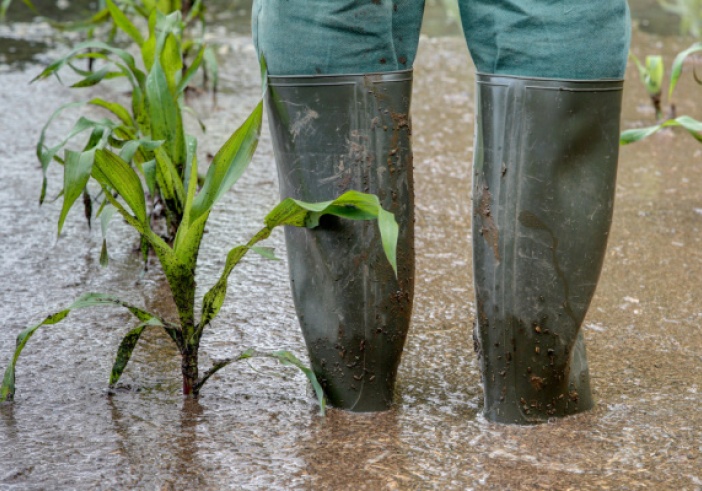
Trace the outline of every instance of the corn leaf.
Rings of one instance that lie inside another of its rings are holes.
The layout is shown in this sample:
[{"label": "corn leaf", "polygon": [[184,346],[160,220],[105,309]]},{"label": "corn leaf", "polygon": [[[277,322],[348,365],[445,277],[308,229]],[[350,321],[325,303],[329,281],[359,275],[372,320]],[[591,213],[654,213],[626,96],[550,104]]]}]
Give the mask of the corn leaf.
[{"label": "corn leaf", "polygon": [[218,280],[215,284],[204,296],[200,323],[198,327],[198,333],[202,332],[207,324],[217,315],[226,297],[228,277],[233,269],[246,254],[250,248],[246,246],[237,246],[228,253],[224,269]]},{"label": "corn leaf", "polygon": [[292,366],[301,370],[309,380],[316,394],[320,408],[320,414],[324,417],[326,408],[326,400],[322,387],[313,371],[303,363],[289,351],[277,351],[266,355],[277,360],[285,366]]},{"label": "corn leaf", "polygon": [[[103,149],[98,149],[95,154],[95,159],[92,176],[102,185],[110,189],[114,189],[125,201],[133,213],[139,223],[144,228],[148,228],[148,224],[145,199],[143,190],[140,179],[134,170],[123,160],[111,151]],[[110,196],[109,192],[106,196]]]},{"label": "corn leaf", "polygon": [[102,51],[115,56],[122,60],[128,69],[127,71],[128,77],[133,86],[142,86],[145,79],[145,74],[137,68],[135,61],[131,54],[124,50],[100,41],[87,41],[80,44],[73,49],[65,56],[53,62],[36,77],[31,82],[44,79],[55,74],[81,52],[87,50],[93,50]]},{"label": "corn leaf", "polygon": [[105,79],[110,79],[127,76],[123,72],[119,71],[110,71],[109,67],[105,67],[101,69],[92,73],[83,79],[70,86],[73,88],[81,88],[88,87],[96,85]]},{"label": "corn leaf", "polygon": [[115,24],[131,38],[140,48],[144,42],[143,38],[140,32],[136,27],[120,8],[116,6],[112,0],[106,0],[106,4]]},{"label": "corn leaf", "polygon": [[155,60],[150,72],[146,80],[146,104],[151,123],[151,136],[153,140],[164,140],[164,146],[176,168],[184,168],[185,158],[185,137],[182,124],[182,117],[177,100],[169,89],[168,82],[164,71],[159,60]]},{"label": "corn leaf", "polygon": [[109,258],[106,239],[110,221],[116,210],[116,208],[110,204],[106,204],[103,208],[100,213],[100,219],[102,238],[102,245],[100,259],[100,265],[103,267],[107,267],[109,260]]},{"label": "corn leaf", "polygon": [[179,38],[170,31],[165,38],[163,45],[160,51],[160,58],[161,64],[167,79],[169,91],[174,95],[178,94],[178,88],[180,80],[182,76],[183,64],[182,55]]},{"label": "corn leaf", "polygon": [[261,127],[263,104],[262,100],[243,124],[235,132],[216,154],[209,168],[202,188],[193,203],[190,219],[192,223],[203,214],[209,212],[217,202],[237,181],[248,166],[258,143]]},{"label": "corn leaf", "polygon": [[320,408],[320,414],[324,417],[326,409],[326,399],[322,387],[313,371],[303,363],[289,351],[264,352],[249,348],[238,356],[221,360],[215,361],[212,366],[198,381],[195,387],[195,393],[198,393],[209,378],[223,368],[234,362],[245,360],[258,357],[262,357],[275,359],[285,366],[291,366],[300,369],[309,380],[316,394]]},{"label": "corn leaf", "polygon": [[[17,337],[16,348],[12,358],[5,371],[2,386],[0,386],[0,402],[8,401],[13,399],[16,391],[15,382],[15,369],[17,361],[21,353],[28,341],[40,327],[48,325],[54,325],[66,318],[72,310],[97,306],[121,306],[127,309],[142,322],[149,322],[154,320],[165,326],[170,326],[157,316],[125,302],[115,297],[109,295],[98,293],[88,293],[83,295],[67,308],[47,317],[40,323],[29,327],[23,330]],[[175,329],[172,325],[169,329]]]},{"label": "corn leaf", "polygon": [[95,148],[84,152],[66,151],[66,157],[64,163],[64,175],[63,204],[59,219],[58,226],[57,236],[59,236],[68,213],[78,197],[82,194],[85,187],[90,177],[95,156]]},{"label": "corn leaf", "polygon": [[305,226],[311,228],[317,227],[321,215],[329,214],[353,220],[360,220],[377,219],[383,247],[385,254],[397,276],[396,251],[399,229],[393,214],[383,209],[377,196],[355,191],[348,191],[335,200],[318,203],[307,203],[289,198],[280,203],[265,219],[266,226],[271,228],[281,225]]},{"label": "corn leaf", "polygon": [[141,323],[131,330],[128,333],[122,340],[117,352],[115,361],[112,368],[108,385],[112,386],[118,382],[130,359],[134,349],[139,341],[141,335],[146,327],[153,326],[164,326],[157,318],[153,318]]},{"label": "corn leaf", "polygon": [[684,61],[691,54],[702,51],[702,42],[697,42],[677,55],[672,65],[670,85],[669,90],[669,97],[670,99],[682,73]]},{"label": "corn leaf", "polygon": [[87,102],[88,104],[103,108],[114,114],[125,126],[132,128],[136,128],[136,125],[130,113],[125,107],[118,103],[110,102],[100,98],[94,98]]},{"label": "corn leaf", "polygon": [[199,68],[202,62],[204,56],[205,50],[205,46],[201,47],[193,61],[190,64],[185,74],[180,81],[177,88],[176,93],[180,94],[184,91],[190,81]]},{"label": "corn leaf", "polygon": [[627,130],[621,133],[620,138],[620,144],[625,145],[639,141],[657,132],[663,128],[680,126],[685,129],[697,140],[702,142],[702,122],[696,120],[688,116],[681,116],[674,119],[670,119],[658,125],[644,128],[640,128]]}]

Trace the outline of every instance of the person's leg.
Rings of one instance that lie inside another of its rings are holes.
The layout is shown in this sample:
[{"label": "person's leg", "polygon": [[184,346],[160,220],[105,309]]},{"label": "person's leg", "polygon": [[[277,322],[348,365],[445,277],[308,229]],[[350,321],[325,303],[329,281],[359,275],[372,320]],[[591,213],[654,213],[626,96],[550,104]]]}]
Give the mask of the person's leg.
[{"label": "person's leg", "polygon": [[376,411],[391,407],[396,375],[410,321],[414,287],[413,180],[410,134],[411,69],[417,45],[424,1],[407,0],[263,0],[253,7],[254,40],[259,54],[265,56],[269,70],[267,98],[268,114],[278,168],[281,196],[310,201],[328,201],[351,189],[377,194],[384,208],[393,212],[400,226],[397,255],[398,277],[385,259],[376,223],[322,218],[320,226],[312,230],[286,228],[286,240],[293,297],[312,365],[332,405],[355,411]]},{"label": "person's leg", "polygon": [[467,43],[478,72],[484,74],[507,75],[559,79],[621,79],[624,74],[630,39],[630,21],[627,0],[461,0],[461,16]]},{"label": "person's leg", "polygon": [[254,41],[259,55],[265,56],[270,75],[357,74],[410,69],[415,58],[423,10],[424,0],[316,0],[312,3],[308,0],[256,0],[253,9],[252,25]]},{"label": "person's leg", "polygon": [[490,420],[507,423],[533,423],[590,409],[593,404],[581,325],[592,298],[604,258],[611,219],[615,187],[622,83],[629,43],[629,16],[625,0],[561,1],[464,0],[460,8],[469,49],[478,69],[476,95],[476,134],[473,176],[473,248],[477,314],[475,337],[480,356],[485,397],[485,416]]}]

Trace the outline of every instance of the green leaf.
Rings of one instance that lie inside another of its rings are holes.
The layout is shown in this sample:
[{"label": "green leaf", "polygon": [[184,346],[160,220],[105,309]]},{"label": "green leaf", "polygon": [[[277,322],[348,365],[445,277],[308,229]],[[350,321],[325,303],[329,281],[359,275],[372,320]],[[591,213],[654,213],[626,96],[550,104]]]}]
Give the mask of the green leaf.
[{"label": "green leaf", "polygon": [[107,247],[107,243],[106,239],[110,221],[116,210],[114,206],[108,204],[105,205],[100,214],[100,219],[102,238],[102,248],[100,258],[100,263],[102,267],[106,267],[108,265],[109,259]]},{"label": "green leaf", "polygon": [[59,31],[89,31],[103,24],[109,20],[110,16],[109,12],[107,8],[103,8],[97,12],[92,16],[88,18],[72,22],[58,22],[51,19],[43,19],[53,28]]},{"label": "green leaf", "polygon": [[637,142],[655,133],[661,129],[662,125],[649,126],[651,127],[631,129],[623,131],[620,136],[620,145],[626,145],[632,143]]},{"label": "green leaf", "polygon": [[[183,211],[182,221],[176,233],[174,244],[174,249],[184,262],[190,264],[195,267],[197,252],[203,234],[207,216],[200,218],[201,226],[193,229],[190,221],[192,204],[194,200],[198,182],[197,177],[198,169],[198,165],[196,152],[197,148],[197,139],[189,137],[187,141],[188,145],[187,158],[185,173],[186,177],[184,185],[187,190]],[[185,238],[189,238],[190,249],[186,250],[183,247],[183,242]]]},{"label": "green leaf", "polygon": [[67,137],[58,145],[47,150],[44,144],[47,130],[51,123],[66,109],[84,105],[84,101],[64,104],[54,111],[42,128],[39,139],[36,146],[36,155],[42,166],[43,179],[42,190],[40,198],[40,204],[44,202],[46,187],[46,173],[49,165],[56,154],[67,141],[74,136],[92,127],[88,120],[84,118],[80,118]]},{"label": "green leaf", "polygon": [[277,351],[269,355],[276,359],[284,365],[296,367],[303,372],[310,382],[317,396],[320,409],[320,413],[323,417],[325,415],[326,403],[324,392],[316,376],[312,370],[304,364],[289,351]]},{"label": "green leaf", "polygon": [[263,102],[261,101],[243,124],[235,132],[216,154],[208,170],[203,187],[193,203],[190,220],[193,222],[202,215],[209,212],[216,203],[236,182],[244,172],[251,160],[257,146],[261,129]]},{"label": "green leaf", "polygon": [[673,63],[671,71],[671,77],[669,91],[669,98],[672,98],[672,95],[681,75],[683,69],[683,65],[686,58],[693,53],[702,51],[702,42],[697,42],[677,55]]},{"label": "green leaf", "polygon": [[205,295],[203,299],[201,318],[198,328],[199,334],[203,331],[205,326],[215,318],[221,308],[226,297],[228,277],[233,269],[246,254],[249,250],[249,246],[237,246],[228,253],[224,269],[218,280],[215,284]]},{"label": "green leaf", "polygon": [[15,392],[15,369],[16,363],[24,347],[28,341],[39,328],[45,325],[52,325],[58,323],[70,314],[70,308],[48,316],[41,323],[27,328],[18,335],[16,342],[16,348],[12,358],[6,369],[4,374],[2,386],[0,386],[0,402],[4,402],[9,400],[13,400]]},{"label": "green leaf", "polygon": [[686,129],[697,141],[702,142],[702,122],[696,120],[688,116],[681,116],[671,121],[671,119],[663,124],[666,126],[680,126]]},{"label": "green leaf", "polygon": [[123,72],[119,71],[110,71],[109,67],[105,67],[101,69],[92,73],[88,76],[78,82],[77,82],[70,86],[73,88],[81,88],[93,86],[98,84],[104,79],[110,79],[127,76]]},{"label": "green leaf", "polygon": [[109,384],[111,386],[117,383],[127,365],[144,329],[150,326],[164,326],[157,318],[153,318],[141,323],[127,333],[121,342],[117,352],[115,361],[110,375]]},{"label": "green leaf", "polygon": [[205,54],[206,46],[201,47],[193,61],[192,61],[185,74],[179,83],[176,92],[179,94],[183,92],[194,75],[197,71],[201,64]]},{"label": "green leaf", "polygon": [[185,137],[182,124],[182,117],[177,100],[169,89],[167,79],[159,60],[155,60],[146,81],[146,103],[151,125],[151,136],[153,140],[164,140],[164,147],[176,168],[181,169],[185,163]]},{"label": "green leaf", "polygon": [[322,387],[313,371],[303,363],[289,351],[264,352],[249,348],[238,356],[217,361],[213,365],[198,381],[194,390],[198,394],[207,380],[218,371],[232,363],[257,357],[262,357],[275,359],[285,366],[291,366],[300,369],[309,380],[316,394],[320,408],[320,414],[324,417],[326,409],[326,399]]},{"label": "green leaf", "polygon": [[154,153],[156,162],[156,179],[162,196],[168,205],[168,209],[174,211],[182,212],[185,195],[182,182],[178,172],[166,151],[161,147],[155,149]]},{"label": "green leaf", "polygon": [[290,225],[300,227],[317,227],[321,215],[330,214],[344,218],[358,220],[378,219],[378,223],[384,252],[397,276],[396,251],[399,229],[393,214],[384,210],[376,196],[354,191],[348,191],[335,200],[318,203],[307,203],[288,198],[275,207],[265,218],[265,226],[245,245],[238,246],[229,251],[224,269],[215,285],[205,294],[203,301],[201,319],[198,325],[198,333],[202,332],[207,324],[217,315],[226,297],[228,278],[234,268],[251,248],[259,242],[269,237],[274,228],[281,225]]},{"label": "green leaf", "polygon": [[2,386],[0,386],[0,402],[8,401],[13,399],[16,390],[15,383],[15,369],[17,361],[21,353],[28,341],[40,327],[55,324],[66,318],[72,310],[96,306],[104,306],[108,305],[125,307],[142,322],[148,322],[153,319],[172,330],[176,328],[168,324],[157,316],[152,314],[112,296],[99,293],[88,293],[83,295],[67,308],[47,317],[40,323],[29,327],[23,330],[17,337],[16,348],[12,358],[5,371]]},{"label": "green leaf", "polygon": [[144,42],[143,38],[140,32],[119,7],[118,8],[112,0],[106,0],[106,4],[115,24],[131,38],[140,48]]},{"label": "green leaf", "polygon": [[251,250],[256,253],[267,259],[272,260],[279,261],[280,259],[275,254],[275,249],[271,247],[250,247]]},{"label": "green leaf", "polygon": [[110,102],[100,98],[94,98],[88,101],[88,104],[104,108],[114,114],[123,123],[128,127],[132,128],[136,128],[136,125],[130,113],[125,107],[118,103]]},{"label": "green leaf", "polygon": [[142,85],[145,78],[144,73],[136,67],[135,61],[131,54],[124,50],[102,42],[96,41],[87,41],[80,44],[63,57],[53,62],[35,78],[30,83],[44,79],[55,74],[82,51],[90,50],[103,51],[120,59],[126,64],[128,77],[134,88]]},{"label": "green leaf", "polygon": [[142,227],[148,228],[148,223],[144,193],[139,177],[127,163],[111,151],[103,149],[96,150],[92,176],[102,185],[115,190],[125,201]]},{"label": "green leaf", "polygon": [[126,162],[131,162],[133,159],[137,151],[141,148],[148,152],[152,152],[161,146],[163,142],[159,141],[154,141],[147,139],[134,139],[126,142],[122,147],[118,155]]},{"label": "green leaf", "polygon": [[673,127],[677,126],[682,127],[688,131],[696,140],[702,142],[702,122],[696,120],[688,116],[681,116],[674,119],[669,119],[661,124],[645,128],[627,130],[621,133],[620,138],[620,144],[623,145],[639,141],[649,136],[666,127]]},{"label": "green leaf", "polygon": [[664,76],[664,65],[662,56],[656,55],[654,56],[646,56],[646,71],[644,77],[644,83],[649,94],[653,96],[660,94]]},{"label": "green leaf", "polygon": [[142,164],[142,168],[144,173],[144,177],[149,191],[152,197],[156,195],[156,163],[155,159],[149,161]]},{"label": "green leaf", "polygon": [[353,220],[365,220],[377,218],[382,243],[385,254],[397,276],[396,249],[399,232],[399,228],[393,214],[383,209],[377,196],[355,191],[348,191],[335,200],[318,203],[307,203],[289,198],[280,203],[265,219],[266,227],[271,228],[281,225],[304,226],[312,228],[317,226],[322,215],[329,214]]},{"label": "green leaf", "polygon": [[84,152],[66,151],[65,155],[64,172],[63,204],[59,219],[58,226],[57,236],[59,236],[65,221],[66,216],[77,199],[82,193],[90,177],[95,156],[95,148]]},{"label": "green leaf", "polygon": [[[169,32],[166,36],[160,51],[160,61],[167,79],[169,91],[175,96],[180,93],[177,89],[182,75],[183,67],[183,63],[181,47],[179,39],[173,32]],[[157,52],[160,49],[157,43]]]}]

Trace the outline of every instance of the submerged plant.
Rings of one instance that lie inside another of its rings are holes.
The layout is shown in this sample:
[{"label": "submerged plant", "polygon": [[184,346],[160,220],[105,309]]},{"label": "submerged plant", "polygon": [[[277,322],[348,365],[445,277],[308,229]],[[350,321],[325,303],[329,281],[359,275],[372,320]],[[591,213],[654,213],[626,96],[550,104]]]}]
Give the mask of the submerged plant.
[{"label": "submerged plant", "polygon": [[[669,85],[668,96],[669,102],[672,109],[672,117],[658,124],[648,127],[625,130],[620,136],[620,143],[623,145],[639,141],[659,131],[664,128],[673,127],[682,127],[698,141],[702,143],[702,122],[686,115],[675,117],[674,112],[675,105],[673,101],[673,94],[682,73],[685,60],[691,55],[702,52],[702,42],[697,42],[677,55],[672,65]],[[702,86],[702,80],[693,69],[693,75],[696,82]]]},{"label": "submerged plant", "polygon": [[[215,363],[212,368],[200,375],[198,363],[199,346],[204,330],[218,314],[226,296],[229,276],[236,265],[250,250],[270,258],[271,252],[256,245],[269,237],[274,228],[283,225],[302,227],[316,227],[322,215],[329,214],[348,219],[361,220],[377,219],[385,252],[394,269],[396,265],[395,251],[398,229],[394,216],[382,208],[376,196],[350,190],[331,202],[306,203],[288,198],[275,207],[265,218],[263,227],[246,243],[229,250],[224,268],[217,282],[204,296],[198,320],[195,310],[195,277],[198,254],[208,218],[213,207],[236,182],[249,164],[257,145],[261,127],[262,101],[254,111],[219,150],[208,170],[202,188],[197,192],[197,163],[195,142],[191,141],[188,154],[188,178],[180,182],[174,168],[168,167],[168,178],[182,188],[184,193],[183,219],[179,225],[173,245],[168,244],[152,230],[147,214],[144,188],[137,172],[118,154],[106,148],[95,148],[89,160],[84,153],[65,150],[65,176],[77,168],[84,177],[91,176],[101,185],[107,202],[102,214],[116,212],[148,242],[155,252],[168,282],[178,314],[178,323],[168,322],[162,317],[105,294],[91,293],[84,295],[67,308],[49,316],[40,323],[27,328],[18,335],[16,350],[6,370],[0,392],[0,402],[13,398],[15,391],[15,368],[17,360],[28,340],[40,327],[55,324],[67,317],[72,310],[101,305],[117,305],[128,309],[139,322],[124,338],[119,347],[110,377],[110,384],[115,384],[122,374],[141,335],[146,328],[157,327],[164,330],[180,351],[184,395],[196,396],[212,374],[232,362],[262,354],[253,350],[244,351],[241,355]],[[323,395],[313,373],[287,351],[265,354],[303,369],[314,385],[321,402]]]},{"label": "submerged plant", "polygon": [[[85,103],[106,109],[115,119],[92,120],[82,117],[60,144],[50,147],[44,145],[46,126],[36,149],[44,172],[42,201],[46,192],[46,168],[54,160],[63,165],[63,203],[58,222],[59,235],[68,212],[82,193],[86,197],[88,182],[92,179],[99,185],[100,193],[86,202],[97,201],[103,236],[101,264],[106,266],[108,257],[105,235],[111,216],[116,212],[141,235],[142,251],[153,250],[165,274],[178,314],[178,322],[169,322],[157,313],[149,312],[107,294],[86,293],[68,307],[23,330],[17,338],[17,347],[6,369],[0,390],[0,402],[13,399],[15,392],[15,367],[24,346],[39,328],[60,322],[74,310],[95,306],[116,305],[128,309],[138,321],[120,343],[110,377],[110,385],[118,382],[144,329],[162,328],[180,352],[183,394],[196,397],[210,376],[230,363],[255,356],[267,356],[302,369],[313,385],[323,408],[323,392],[313,373],[289,352],[262,353],[251,349],[231,358],[219,361],[201,375],[198,364],[199,347],[204,330],[218,314],[226,296],[229,276],[234,268],[250,250],[271,258],[270,250],[256,246],[280,225],[316,228],[322,215],[328,214],[355,220],[377,219],[385,254],[395,270],[398,227],[393,215],[382,208],[376,196],[350,190],[334,200],[320,203],[307,203],[291,199],[282,200],[264,219],[264,226],[246,243],[230,250],[218,281],[205,294],[197,317],[196,312],[196,271],[199,249],[210,213],[226,192],[231,189],[249,165],[257,145],[261,128],[263,105],[262,101],[216,153],[200,186],[198,174],[197,140],[183,131],[183,91],[205,54],[201,47],[193,64],[183,73],[180,11],[165,16],[158,9],[150,13],[148,36],[143,36],[111,0],[107,0],[107,6],[117,25],[140,46],[144,69],[138,67],[131,53],[105,43],[91,41],[82,44],[44,70],[38,79],[57,74],[65,66],[84,77],[73,86],[80,87],[94,85],[105,79],[123,77],[129,81],[132,91],[130,110],[118,103],[96,98]],[[170,233],[164,238],[154,230],[147,202],[157,192],[166,206]],[[99,60],[104,65],[94,72],[83,72],[73,62],[84,58]],[[84,131],[90,135],[80,151],[63,148]],[[63,111],[73,103],[61,107],[51,117],[47,125]],[[261,64],[265,82],[265,63]]]}]

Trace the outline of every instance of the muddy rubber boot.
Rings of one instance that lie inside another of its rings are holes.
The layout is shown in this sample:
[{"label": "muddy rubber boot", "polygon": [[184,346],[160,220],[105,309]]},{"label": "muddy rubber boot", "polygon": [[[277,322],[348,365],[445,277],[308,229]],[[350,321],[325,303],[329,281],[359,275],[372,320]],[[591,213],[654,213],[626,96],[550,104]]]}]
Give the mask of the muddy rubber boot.
[{"label": "muddy rubber boot", "polygon": [[482,369],[486,419],[500,423],[530,424],[591,409],[593,403],[581,325],[596,288],[604,257],[612,216],[618,153],[619,123],[623,82],[619,81],[567,81],[478,74],[477,79],[477,112],[473,182],[473,246],[477,315],[474,337]]},{"label": "muddy rubber boot", "polygon": [[269,76],[267,107],[278,171],[281,198],[291,197],[307,201],[332,200],[348,190],[377,194],[384,208],[394,213],[399,225],[397,253],[398,279],[385,256],[375,221],[353,221],[324,216],[316,229],[285,228],[286,240],[293,297],[313,368],[333,406],[353,411],[381,411],[391,407],[396,375],[411,317],[414,283],[414,205],[410,118],[409,114],[412,82],[411,70],[365,75]]}]

